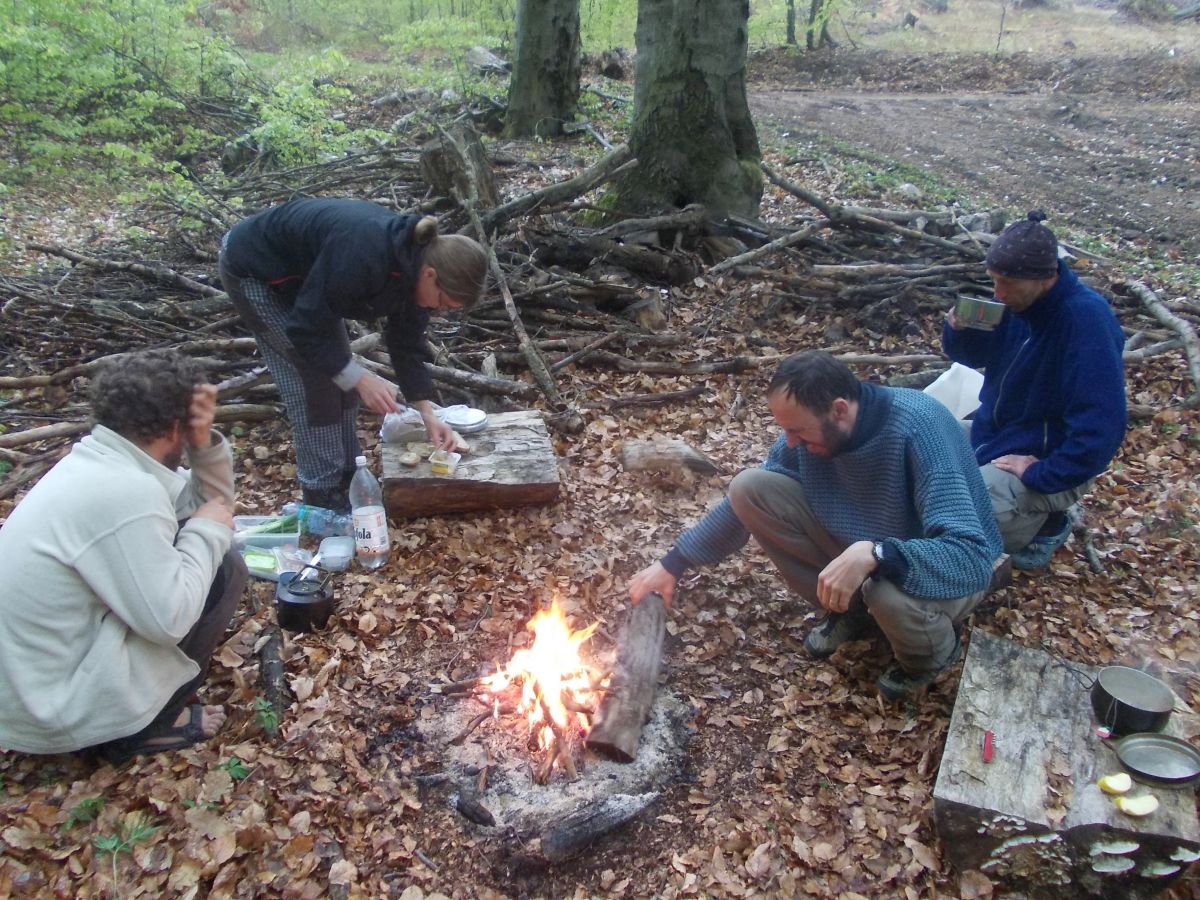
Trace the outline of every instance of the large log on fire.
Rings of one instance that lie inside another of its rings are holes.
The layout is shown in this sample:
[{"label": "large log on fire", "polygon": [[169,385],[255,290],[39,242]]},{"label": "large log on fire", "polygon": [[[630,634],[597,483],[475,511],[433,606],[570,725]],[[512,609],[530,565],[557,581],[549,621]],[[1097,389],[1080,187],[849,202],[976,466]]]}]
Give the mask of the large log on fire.
[{"label": "large log on fire", "polygon": [[[409,442],[381,442],[382,482],[385,504],[389,517],[402,518],[552,503],[558,499],[560,491],[558,465],[544,420],[536,409],[490,415],[485,430],[465,436],[471,448],[462,458],[454,474],[437,476],[432,472],[423,430]],[[413,446],[420,447],[420,460],[413,468],[403,464],[400,457]]]},{"label": "large log on fire", "polygon": [[655,698],[665,636],[666,606],[660,594],[650,594],[632,608],[618,637],[617,656],[609,687],[601,702],[586,741],[588,748],[621,762],[632,762],[636,755],[643,728],[649,717]]},{"label": "large log on fire", "polygon": [[[1125,816],[1097,785],[1099,777],[1123,771],[1115,752],[1095,733],[1088,686],[1095,670],[973,630],[934,791],[935,820],[947,856],[959,870],[979,869],[1007,891],[1035,895],[1055,885],[1069,886],[1073,896],[1135,898],[1155,896],[1184,871],[1200,849],[1200,833],[1193,791],[1137,784],[1128,796],[1152,793],[1160,802],[1159,810],[1144,818]],[[1166,732],[1178,736],[1194,733],[1200,721],[1178,701]],[[984,751],[987,732],[991,732],[990,753]]]}]

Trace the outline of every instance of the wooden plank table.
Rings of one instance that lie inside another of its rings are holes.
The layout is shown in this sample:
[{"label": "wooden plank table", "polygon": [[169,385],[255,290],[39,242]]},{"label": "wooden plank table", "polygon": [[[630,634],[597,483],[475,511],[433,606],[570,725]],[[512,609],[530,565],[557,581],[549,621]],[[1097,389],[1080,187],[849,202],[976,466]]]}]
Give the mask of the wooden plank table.
[{"label": "wooden plank table", "polygon": [[[561,493],[558,464],[543,417],[535,410],[489,414],[487,428],[463,437],[473,448],[461,459],[455,472],[448,476],[433,475],[427,458],[411,469],[403,465],[398,460],[412,442],[400,443],[384,442],[380,444],[384,501],[389,517],[402,519],[431,515],[554,503]],[[414,442],[427,441],[422,430]]]},{"label": "wooden plank table", "polygon": [[[1006,888],[1036,895],[1069,892],[1071,896],[1126,898],[1151,897],[1164,889],[1200,857],[1200,834],[1194,789],[1135,783],[1128,796],[1153,793],[1162,805],[1145,819],[1125,816],[1096,784],[1098,778],[1124,770],[1111,747],[1095,734],[1089,687],[1098,670],[1075,663],[1064,663],[1048,654],[973,630],[934,791],[935,817],[947,857],[961,870],[979,869]],[[1178,701],[1165,733],[1181,738],[1200,732],[1199,718]],[[983,762],[984,734],[994,732],[992,762]]]}]

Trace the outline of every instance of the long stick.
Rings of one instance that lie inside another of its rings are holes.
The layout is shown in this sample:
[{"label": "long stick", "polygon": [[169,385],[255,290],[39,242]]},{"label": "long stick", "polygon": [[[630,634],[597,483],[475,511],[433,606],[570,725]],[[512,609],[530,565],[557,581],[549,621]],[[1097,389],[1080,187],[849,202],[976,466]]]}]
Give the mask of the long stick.
[{"label": "long stick", "polygon": [[1184,345],[1193,384],[1193,393],[1186,401],[1186,405],[1193,406],[1200,402],[1200,347],[1195,330],[1186,321],[1170,312],[1154,292],[1146,286],[1137,282],[1130,282],[1127,287],[1135,295],[1158,322],[1175,332]]},{"label": "long stick", "polygon": [[811,236],[814,232],[829,225],[829,220],[823,219],[812,223],[793,233],[770,242],[758,248],[724,260],[709,269],[709,273],[717,274],[800,242]]},{"label": "long stick", "polygon": [[621,144],[603,157],[593,166],[576,177],[549,186],[514,199],[486,214],[482,223],[472,220],[477,236],[482,240],[485,234],[494,230],[513,217],[524,214],[540,206],[550,205],[572,199],[585,193],[614,176],[618,170],[631,160],[631,153],[627,144]]},{"label": "long stick", "polygon": [[[550,423],[564,433],[576,434],[583,430],[584,423],[579,413],[568,405],[562,397],[549,371],[545,361],[529,337],[493,248],[489,241],[486,245],[490,269],[503,298],[518,341],[518,346],[528,363],[531,374],[549,403],[553,413],[549,418]],[[478,234],[485,234],[478,213],[472,204],[468,203],[467,210]]]}]

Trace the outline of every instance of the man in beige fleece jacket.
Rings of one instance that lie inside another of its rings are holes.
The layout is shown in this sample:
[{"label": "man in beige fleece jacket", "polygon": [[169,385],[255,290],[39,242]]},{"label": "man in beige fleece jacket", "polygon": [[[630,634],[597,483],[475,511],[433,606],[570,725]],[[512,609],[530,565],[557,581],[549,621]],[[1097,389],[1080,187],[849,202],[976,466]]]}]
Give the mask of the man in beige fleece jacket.
[{"label": "man in beige fleece jacket", "polygon": [[[213,736],[226,719],[222,708],[189,703],[230,620],[246,582],[245,564],[232,548],[233,458],[227,440],[212,429],[217,395],[194,362],[173,352],[144,352],[117,359],[94,377],[90,392],[95,426],[19,503],[0,530],[0,747],[32,753],[55,753],[89,749],[116,763],[137,754],[184,747]],[[178,469],[186,455],[192,471]]]}]

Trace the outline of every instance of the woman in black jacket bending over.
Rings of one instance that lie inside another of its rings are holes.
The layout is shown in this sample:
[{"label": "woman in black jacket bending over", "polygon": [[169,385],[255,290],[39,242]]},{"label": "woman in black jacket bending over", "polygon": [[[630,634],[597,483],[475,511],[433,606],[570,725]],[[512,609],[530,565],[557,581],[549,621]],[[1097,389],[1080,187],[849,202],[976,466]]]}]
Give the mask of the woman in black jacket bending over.
[{"label": "woman in black jacket bending over", "polygon": [[395,386],[353,360],[344,319],[385,319],[384,335],[399,386],[407,402],[419,411],[434,446],[447,448],[453,444],[452,430],[433,414],[431,378],[426,368],[425,331],[430,312],[469,308],[478,301],[486,278],[487,256],[478,242],[460,235],[438,235],[436,218],[398,214],[368,201],[349,199],[297,199],[266,210],[239,222],[224,238],[220,260],[220,277],[238,312],[254,334],[265,361],[279,389],[293,430],[298,474],[306,503],[342,511],[349,509],[347,492],[359,446],[355,425],[359,401],[378,414],[399,411]]}]

